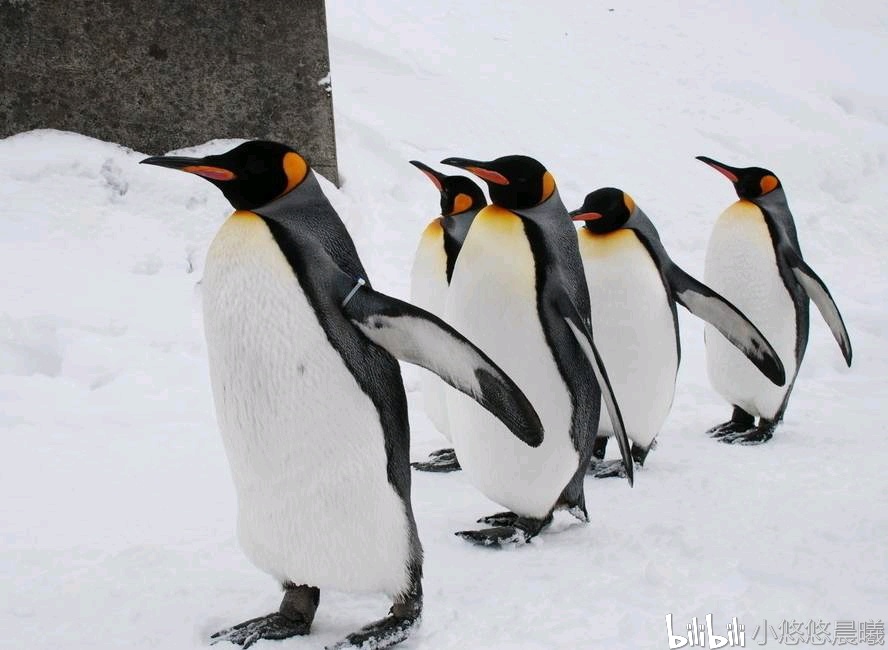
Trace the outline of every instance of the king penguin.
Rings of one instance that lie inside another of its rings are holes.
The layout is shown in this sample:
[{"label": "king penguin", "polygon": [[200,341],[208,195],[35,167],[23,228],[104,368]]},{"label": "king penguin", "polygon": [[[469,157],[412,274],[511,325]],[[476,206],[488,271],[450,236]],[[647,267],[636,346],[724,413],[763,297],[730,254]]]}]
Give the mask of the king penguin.
[{"label": "king penguin", "polygon": [[225,153],[202,158],[152,157],[141,162],[188,172],[210,180],[236,209],[217,233],[208,252],[202,286],[206,342],[216,413],[238,501],[237,531],[242,550],[257,567],[271,575],[285,590],[279,611],[225,629],[210,638],[247,647],[259,639],[279,639],[308,634],[319,602],[320,588],[386,592],[394,601],[388,616],[346,637],[334,648],[386,648],[405,639],[418,622],[422,607],[422,552],[410,501],[409,434],[406,399],[397,359],[413,362],[439,374],[454,387],[480,401],[529,445],[540,445],[543,433],[536,413],[514,383],[476,347],[434,315],[373,290],[349,234],[304,158],[285,144],[251,140]]},{"label": "king penguin", "polygon": [[[604,362],[623,415],[627,434],[632,442],[632,458],[641,467],[671,408],[681,352],[676,302],[717,329],[776,385],[785,383],[783,367],[773,348],[755,326],[728,301],[681,269],[668,255],[652,222],[631,197],[620,189],[608,187],[595,190],[587,195],[582,206],[570,213],[573,220],[585,223],[578,231],[579,246],[590,296],[592,325],[597,346]],[[619,475],[623,465],[618,461],[602,462],[608,437],[598,436],[589,473],[600,478]],[[613,429],[602,422],[600,429]]]},{"label": "king penguin", "polygon": [[[448,287],[459,252],[474,217],[487,203],[483,190],[468,177],[457,175],[445,175],[418,161],[409,161],[426,175],[440,193],[440,216],[432,220],[423,231],[416,253],[411,273],[411,302],[439,316],[444,314]],[[426,413],[441,434],[449,441],[450,437],[447,416],[444,385],[436,378],[427,373],[423,373],[421,385]],[[412,463],[413,467],[421,471],[442,472],[458,471],[460,467],[453,448],[445,448],[432,453],[427,461]]]},{"label": "king penguin", "polygon": [[734,408],[730,421],[710,429],[709,434],[723,442],[751,445],[767,442],[782,419],[806,349],[809,327],[809,298],[814,301],[840,347],[846,363],[850,366],[852,355],[850,339],[839,310],[824,283],[803,259],[794,222],[782,184],[773,172],[759,167],[735,168],[701,155],[698,159],[712,167],[731,181],[739,198],[720,215],[711,234],[706,255],[704,279],[711,286],[733,302],[755,322],[775,347],[786,369],[787,382],[781,388],[765,380],[749,367],[719,333],[707,326],[705,336],[708,375],[713,386]]},{"label": "king penguin", "polygon": [[455,450],[468,479],[489,498],[510,510],[478,521],[494,527],[456,533],[475,544],[498,547],[526,543],[551,521],[554,508],[565,508],[582,521],[588,521],[583,484],[597,429],[602,396],[611,415],[630,482],[633,476],[629,445],[620,414],[590,331],[589,301],[575,230],[558,193],[553,175],[538,161],[526,156],[513,155],[486,162],[451,157],[441,162],[463,168],[487,182],[492,205],[484,208],[475,218],[461,250],[448,293],[446,315],[507,371],[529,398],[539,413],[547,434],[542,446],[532,449],[516,445],[503,427],[452,390],[447,393],[449,422]]}]

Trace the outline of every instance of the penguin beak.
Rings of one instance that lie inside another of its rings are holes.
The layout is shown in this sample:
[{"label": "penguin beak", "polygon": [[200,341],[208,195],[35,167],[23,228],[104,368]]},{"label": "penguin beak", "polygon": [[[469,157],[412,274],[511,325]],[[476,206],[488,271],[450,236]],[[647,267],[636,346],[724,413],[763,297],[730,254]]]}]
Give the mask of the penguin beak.
[{"label": "penguin beak", "polygon": [[464,169],[469,172],[488,182],[498,185],[510,185],[509,179],[500,173],[489,168],[490,163],[460,158],[451,157],[441,161],[441,164],[455,166]]},{"label": "penguin beak", "polygon": [[581,208],[568,213],[573,221],[593,221],[602,218],[602,214],[595,212],[583,212]]},{"label": "penguin beak", "polygon": [[697,156],[696,159],[707,164],[726,177],[733,183],[737,183],[739,179],[738,174],[739,170],[714,160],[705,156]]},{"label": "penguin beak", "polygon": [[141,161],[140,164],[146,164],[175,169],[198,175],[211,180],[222,181],[227,181],[234,180],[237,176],[231,171],[221,167],[204,164],[204,159],[198,158],[170,156],[157,156],[147,158]]},{"label": "penguin beak", "polygon": [[421,162],[413,160],[409,162],[425,174],[431,181],[439,191],[443,191],[443,183],[446,179],[445,175],[438,172]]}]

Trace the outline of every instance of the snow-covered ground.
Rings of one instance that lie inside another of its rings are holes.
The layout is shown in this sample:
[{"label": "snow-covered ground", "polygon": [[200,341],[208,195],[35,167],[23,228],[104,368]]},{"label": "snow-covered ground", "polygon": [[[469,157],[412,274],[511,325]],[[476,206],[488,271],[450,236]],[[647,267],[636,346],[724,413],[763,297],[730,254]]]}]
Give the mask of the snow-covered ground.
[{"label": "snow-covered ground", "polygon": [[[327,3],[342,190],[325,185],[351,230],[377,289],[407,297],[410,263],[420,231],[437,209],[437,194],[408,159],[434,164],[449,154],[484,159],[517,152],[536,156],[553,171],[569,209],[578,206],[586,192],[606,184],[625,188],[654,221],[673,259],[700,278],[706,241],[716,217],[735,197],[728,181],[692,158],[702,153],[736,166],[761,165],[776,171],[788,192],[806,259],[827,283],[844,315],[854,347],[854,365],[847,370],[825,324],[812,306],[811,341],[784,424],[765,447],[741,448],[717,444],[702,433],[730,413],[705,379],[701,323],[681,312],[683,355],[673,411],[633,490],[623,481],[586,481],[592,524],[583,527],[564,514],[533,544],[510,553],[477,549],[451,535],[497,509],[459,475],[414,475],[413,500],[425,553],[425,620],[404,649],[668,648],[664,616],[671,613],[678,635],[693,618],[712,614],[719,633],[737,616],[751,647],[756,627],[792,621],[855,622],[888,619],[888,460],[885,249],[888,245],[888,100],[882,68],[888,59],[888,4],[875,2],[554,3],[443,1],[376,4],[338,1]],[[203,649],[211,631],[277,608],[279,588],[243,558],[234,536],[234,495],[213,415],[199,315],[199,283],[207,243],[230,209],[219,192],[198,178],[138,165],[142,154],[73,134],[39,130],[0,141],[0,437],[0,647],[26,650],[70,648]],[[390,605],[382,595],[324,593],[311,637],[256,647],[319,648],[385,613]],[[444,444],[422,411],[417,370],[406,367],[416,459]],[[211,142],[188,151],[220,152],[233,142]]]}]

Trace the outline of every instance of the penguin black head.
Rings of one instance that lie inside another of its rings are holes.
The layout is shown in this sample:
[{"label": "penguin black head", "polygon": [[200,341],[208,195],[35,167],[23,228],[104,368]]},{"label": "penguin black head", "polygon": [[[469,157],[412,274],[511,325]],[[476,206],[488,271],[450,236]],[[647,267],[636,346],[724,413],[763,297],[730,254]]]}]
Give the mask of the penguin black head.
[{"label": "penguin black head", "polygon": [[457,166],[470,172],[482,179],[488,184],[491,201],[494,205],[511,209],[525,209],[538,205],[550,197],[555,192],[555,182],[553,177],[541,163],[531,157],[520,155],[510,155],[487,162],[458,158],[449,158],[442,160],[442,164]]},{"label": "penguin black head", "polygon": [[635,209],[635,204],[632,198],[620,189],[608,187],[598,189],[588,194],[585,198],[583,205],[569,214],[574,221],[584,221],[587,229],[596,234],[603,234],[612,232],[622,227],[628,220]]},{"label": "penguin black head", "polygon": [[244,143],[225,153],[198,158],[171,156],[161,156],[146,158],[141,163],[171,168],[195,174],[208,180],[219,188],[235,209],[242,210],[255,209],[267,204],[296,187],[307,177],[309,166],[303,157],[288,146],[276,142],[255,140]]},{"label": "penguin black head", "polygon": [[436,171],[419,161],[410,161],[410,163],[422,171],[431,181],[440,192],[440,201],[441,215],[445,217],[462,213],[473,208],[480,208],[486,205],[487,201],[482,189],[467,177],[456,175],[446,175]]},{"label": "penguin black head", "polygon": [[730,180],[733,184],[739,198],[751,201],[767,194],[781,187],[781,183],[773,172],[759,167],[737,168],[729,166],[704,156],[697,156],[696,159],[701,161],[712,167]]}]

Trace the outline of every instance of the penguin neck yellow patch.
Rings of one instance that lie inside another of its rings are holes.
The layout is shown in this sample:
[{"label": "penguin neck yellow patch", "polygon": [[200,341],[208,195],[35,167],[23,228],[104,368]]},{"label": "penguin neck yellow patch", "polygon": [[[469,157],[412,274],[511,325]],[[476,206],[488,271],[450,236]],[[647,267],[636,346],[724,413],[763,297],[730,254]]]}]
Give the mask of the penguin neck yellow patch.
[{"label": "penguin neck yellow patch", "polygon": [[250,211],[244,210],[236,210],[230,217],[230,219],[250,220],[255,219],[262,219],[255,213]]},{"label": "penguin neck yellow patch", "polygon": [[463,193],[458,193],[454,200],[453,209],[451,214],[456,214],[465,211],[472,207],[473,201],[469,195]]},{"label": "penguin neck yellow patch", "polygon": [[733,210],[739,213],[746,211],[750,211],[753,213],[757,213],[761,211],[755,203],[750,200],[746,199],[740,199],[730,206],[728,210]]},{"label": "penguin neck yellow patch", "polygon": [[[499,230],[510,230],[517,226],[522,226],[521,219],[514,213],[507,209],[494,205],[489,205],[482,210],[475,218],[479,223]],[[473,222],[473,228],[475,227]]]},{"label": "penguin neck yellow patch", "polygon": [[497,205],[487,205],[478,216],[483,216],[488,219],[513,219],[517,218],[513,212],[507,209]]},{"label": "penguin neck yellow patch", "polygon": [[287,178],[287,185],[283,192],[279,196],[286,194],[300,184],[306,178],[308,171],[308,164],[302,157],[294,152],[287,152],[284,156],[282,163],[283,169]]},{"label": "penguin neck yellow patch", "polygon": [[582,228],[578,231],[581,242],[586,244],[590,253],[597,255],[607,254],[632,243],[638,239],[632,229],[622,228],[606,233],[594,233],[587,228]]},{"label": "penguin neck yellow patch", "polygon": [[436,240],[440,239],[444,231],[440,218],[436,218],[427,225],[422,234],[421,239],[424,240]]},{"label": "penguin neck yellow patch", "polygon": [[737,225],[742,224],[755,224],[756,227],[763,227],[767,235],[767,229],[765,225],[764,215],[761,209],[753,202],[745,199],[741,199],[732,204],[721,214],[717,223],[729,223]]},{"label": "penguin neck yellow patch", "polygon": [[542,196],[540,202],[547,200],[554,193],[556,185],[554,178],[550,172],[546,171],[543,176],[542,181]]}]

